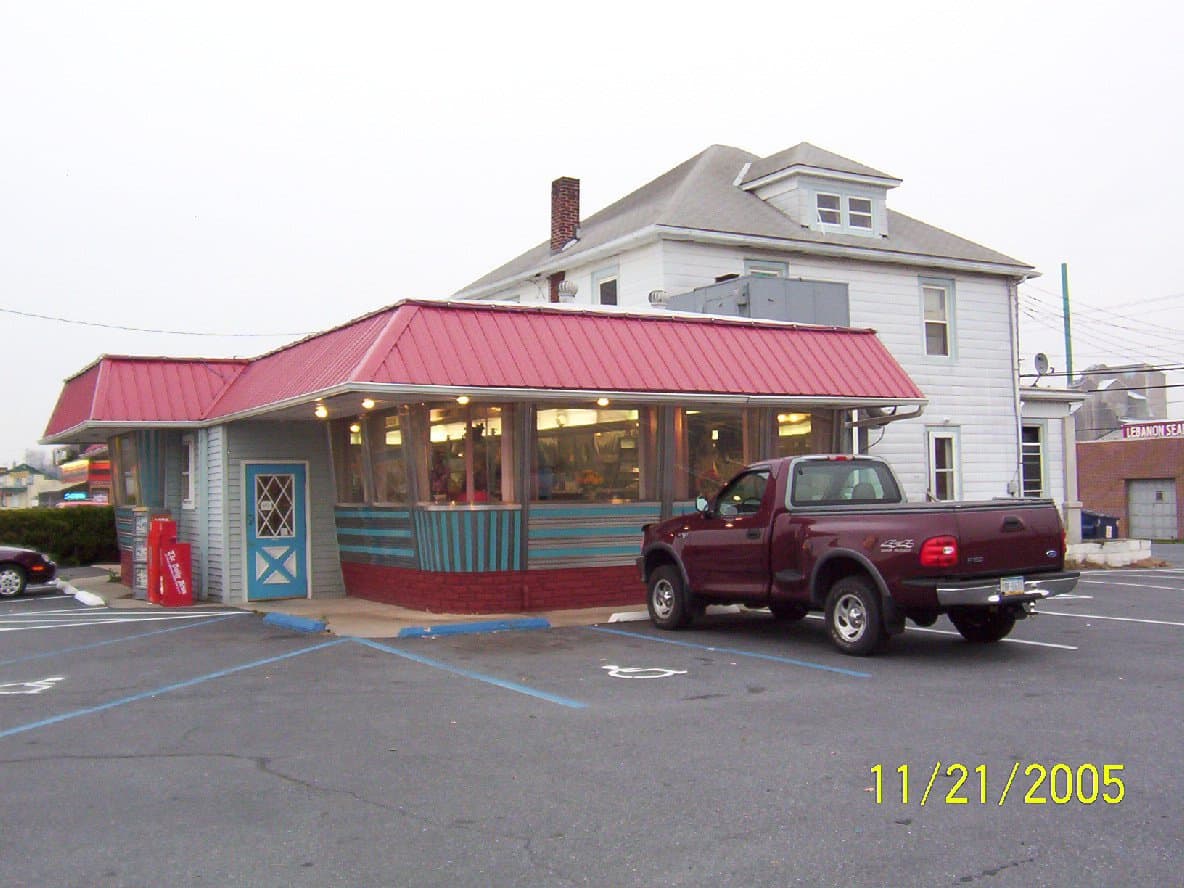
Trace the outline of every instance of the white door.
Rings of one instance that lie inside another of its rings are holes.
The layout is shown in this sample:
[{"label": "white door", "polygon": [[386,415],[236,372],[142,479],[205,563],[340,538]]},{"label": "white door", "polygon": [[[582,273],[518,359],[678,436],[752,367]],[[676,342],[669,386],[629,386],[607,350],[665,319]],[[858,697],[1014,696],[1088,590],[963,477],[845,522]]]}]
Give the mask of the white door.
[{"label": "white door", "polygon": [[1130,525],[1127,537],[1141,539],[1176,540],[1178,536],[1176,487],[1174,479],[1156,479],[1152,480],[1128,480],[1128,512]]}]

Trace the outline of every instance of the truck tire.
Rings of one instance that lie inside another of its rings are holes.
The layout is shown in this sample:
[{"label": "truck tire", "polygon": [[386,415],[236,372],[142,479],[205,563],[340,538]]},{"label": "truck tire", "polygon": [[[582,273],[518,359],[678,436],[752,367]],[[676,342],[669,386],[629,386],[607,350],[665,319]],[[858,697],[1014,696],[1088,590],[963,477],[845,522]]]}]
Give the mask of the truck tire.
[{"label": "truck tire", "polygon": [[840,579],[832,585],[825,602],[825,620],[829,636],[833,644],[843,653],[855,656],[865,656],[876,650],[887,637],[882,626],[879,596],[867,578],[852,574]]},{"label": "truck tire", "polygon": [[768,606],[775,620],[779,622],[794,622],[799,621],[807,615],[808,609],[803,605],[792,602],[775,602]]},{"label": "truck tire", "polygon": [[1000,641],[1011,632],[1017,619],[1012,611],[992,610],[985,608],[952,608],[947,616],[966,641],[974,643],[992,643]]},{"label": "truck tire", "polygon": [[651,620],[658,628],[671,630],[683,628],[690,624],[695,612],[695,602],[686,588],[679,570],[674,565],[665,565],[655,569],[648,579],[647,606]]},{"label": "truck tire", "polygon": [[24,591],[26,584],[26,576],[24,571],[19,565],[11,564],[0,565],[0,596],[8,597],[17,595]]}]

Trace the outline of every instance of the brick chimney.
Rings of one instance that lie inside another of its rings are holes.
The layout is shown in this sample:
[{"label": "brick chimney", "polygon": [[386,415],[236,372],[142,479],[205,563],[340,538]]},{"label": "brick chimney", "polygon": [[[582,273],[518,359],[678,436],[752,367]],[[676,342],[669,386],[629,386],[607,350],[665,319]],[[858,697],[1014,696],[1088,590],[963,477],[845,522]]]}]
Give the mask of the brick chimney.
[{"label": "brick chimney", "polygon": [[579,180],[568,177],[562,177],[552,181],[551,200],[551,232],[550,247],[553,254],[558,252],[575,238],[580,219],[579,198]]}]

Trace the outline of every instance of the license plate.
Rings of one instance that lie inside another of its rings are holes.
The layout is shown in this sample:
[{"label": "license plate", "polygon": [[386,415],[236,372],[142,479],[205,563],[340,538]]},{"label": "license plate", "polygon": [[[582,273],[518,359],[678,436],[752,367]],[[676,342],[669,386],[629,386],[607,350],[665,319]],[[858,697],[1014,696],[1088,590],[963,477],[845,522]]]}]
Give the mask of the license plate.
[{"label": "license plate", "polygon": [[1024,594],[1026,590],[1024,577],[1005,577],[1000,580],[1000,591],[1003,596]]}]

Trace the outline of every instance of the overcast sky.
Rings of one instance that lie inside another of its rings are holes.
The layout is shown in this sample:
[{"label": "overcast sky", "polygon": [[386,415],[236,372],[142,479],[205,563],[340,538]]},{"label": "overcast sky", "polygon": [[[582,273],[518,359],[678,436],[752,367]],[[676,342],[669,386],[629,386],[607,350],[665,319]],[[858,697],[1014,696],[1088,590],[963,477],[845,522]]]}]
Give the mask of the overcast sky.
[{"label": "overcast sky", "polygon": [[[1067,262],[1073,307],[1074,367],[1139,360],[1178,365],[1184,360],[1184,277],[1178,249],[1184,181],[1181,12],[1167,3],[766,3],[690,5],[685,2],[442,4],[248,2],[34,3],[0,0],[0,404],[0,466],[19,461],[42,434],[64,379],[105,353],[217,356],[257,354],[405,297],[444,297],[549,236],[549,182],[562,174],[581,178],[583,215],[589,215],[715,142],[765,156],[805,140],[904,179],[889,206],[1037,266],[1044,276],[1022,288],[1024,369],[1039,350],[1064,371],[1059,264]],[[250,336],[202,336],[131,332],[84,323]],[[1184,389],[1170,389],[1173,417],[1184,418]]]}]

